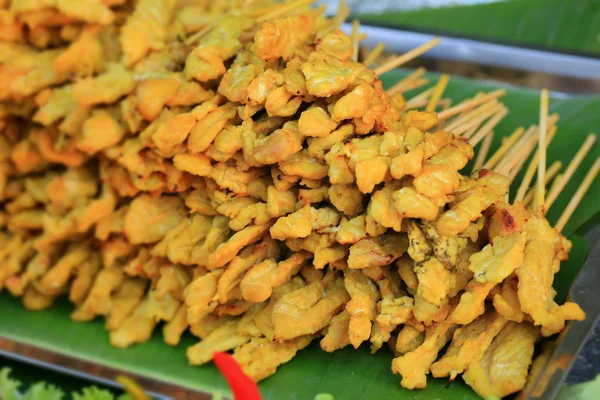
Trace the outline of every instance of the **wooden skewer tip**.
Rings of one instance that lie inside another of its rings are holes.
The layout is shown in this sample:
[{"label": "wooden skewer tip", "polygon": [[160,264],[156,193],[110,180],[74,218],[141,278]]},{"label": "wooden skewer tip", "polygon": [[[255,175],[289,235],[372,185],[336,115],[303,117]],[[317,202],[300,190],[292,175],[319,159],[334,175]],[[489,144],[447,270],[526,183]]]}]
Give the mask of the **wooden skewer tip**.
[{"label": "wooden skewer tip", "polygon": [[547,89],[542,89],[540,101],[540,114],[538,150],[538,165],[536,191],[536,207],[544,211],[544,196],[545,198],[544,188],[546,165],[546,141],[548,125],[548,103],[549,101]]},{"label": "wooden skewer tip", "polygon": [[592,167],[587,174],[574,195],[563,212],[555,226],[555,229],[559,232],[563,230],[566,225],[577,207],[594,181],[597,176],[600,169],[600,158],[595,160],[595,161]]},{"label": "wooden skewer tip", "polygon": [[439,79],[435,87],[432,95],[427,106],[426,107],[425,111],[431,112],[435,110],[440,100],[449,81],[449,75],[445,74],[442,74]]},{"label": "wooden skewer tip", "polygon": [[440,40],[439,36],[435,38],[428,42],[403,54],[399,56],[387,63],[377,67],[374,71],[376,76],[380,76],[384,73],[396,68],[409,61],[419,56],[428,51],[439,44]]},{"label": "wooden skewer tip", "polygon": [[486,169],[490,169],[494,168],[504,155],[515,142],[522,136],[525,131],[524,127],[518,127],[508,138],[504,138],[500,147],[484,165],[483,168]]},{"label": "wooden skewer tip", "polygon": [[485,95],[478,97],[462,102],[451,108],[442,112],[438,113],[438,120],[445,120],[465,110],[473,108],[488,101],[502,96],[506,93],[506,89],[498,89]]},{"label": "wooden skewer tip", "polygon": [[548,193],[546,212],[547,212],[570,180],[577,169],[596,141],[596,135],[592,133],[593,134],[588,135],[586,139],[573,158],[569,163],[560,181]]},{"label": "wooden skewer tip", "polygon": [[371,50],[365,58],[363,62],[363,64],[367,65],[368,66],[375,62],[376,59],[382,54],[385,49],[385,44],[383,43],[379,43],[376,47]]},{"label": "wooden skewer tip", "polygon": [[472,173],[482,168],[482,167],[489,152],[492,143],[494,138],[494,133],[492,130],[491,134],[486,136],[483,141],[480,148],[475,161],[473,168]]}]

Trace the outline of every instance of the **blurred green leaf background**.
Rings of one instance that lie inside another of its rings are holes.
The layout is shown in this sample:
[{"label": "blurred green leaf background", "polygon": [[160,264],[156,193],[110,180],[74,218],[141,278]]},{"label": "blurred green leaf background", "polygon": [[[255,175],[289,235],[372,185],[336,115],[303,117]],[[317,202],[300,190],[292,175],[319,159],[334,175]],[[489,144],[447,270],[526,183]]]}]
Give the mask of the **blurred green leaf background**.
[{"label": "blurred green leaf background", "polygon": [[[414,29],[441,34],[473,37],[477,39],[587,54],[596,56],[600,56],[600,1],[596,0],[505,0],[496,2],[472,5],[461,5],[436,8],[424,8],[402,11],[387,11],[383,13],[370,13],[362,12],[357,16],[362,23]],[[423,6],[427,5],[428,1],[423,1]]]}]

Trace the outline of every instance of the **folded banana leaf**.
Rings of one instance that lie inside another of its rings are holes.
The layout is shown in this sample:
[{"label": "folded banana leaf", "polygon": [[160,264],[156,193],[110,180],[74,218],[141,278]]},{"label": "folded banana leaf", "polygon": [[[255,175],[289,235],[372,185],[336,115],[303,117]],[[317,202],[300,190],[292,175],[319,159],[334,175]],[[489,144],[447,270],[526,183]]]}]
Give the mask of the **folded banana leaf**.
[{"label": "folded banana leaf", "polygon": [[[191,336],[185,336],[176,348],[165,344],[158,329],[150,341],[124,350],[111,347],[101,320],[85,323],[75,323],[68,318],[72,308],[65,300],[42,312],[27,312],[18,300],[3,292],[0,296],[0,336],[156,379],[211,393],[217,398],[221,395],[230,395],[225,381],[213,365],[194,367],[187,365],[185,349],[197,341]],[[312,399],[319,393],[329,393],[339,400],[394,398],[427,400],[432,399],[465,400],[480,398],[459,378],[450,384],[447,380],[429,379],[427,389],[412,392],[399,386],[400,377],[391,373],[392,353],[385,348],[372,356],[367,344],[356,350],[346,348],[331,354],[322,351],[316,342],[302,351],[290,362],[280,367],[276,374],[259,384],[264,399]],[[588,133],[597,127],[600,97],[576,97],[565,99],[552,99],[550,111],[560,113],[559,130],[548,152],[548,162],[561,159],[565,166],[576,152]],[[586,241],[577,234],[594,221],[600,210],[600,185],[596,184],[591,188],[563,232],[574,242],[569,261],[562,264],[560,273],[556,276],[555,286],[561,299],[565,296],[578,271],[584,263],[587,252]],[[497,128],[492,150],[498,147],[502,136],[507,136],[518,126],[536,123],[539,115],[539,97],[537,91],[507,86],[507,95],[501,100],[512,110]],[[452,77],[444,95],[456,101],[472,96],[479,91],[488,91],[498,88],[502,84],[481,82]],[[555,221],[595,158],[600,155],[600,147],[596,145],[557,201],[549,215],[550,222]],[[403,71],[394,71],[384,76],[384,83],[389,86],[405,75]],[[433,84],[437,78],[435,74],[429,74]]]},{"label": "folded banana leaf", "polygon": [[422,30],[433,33],[471,37],[483,40],[579,53],[597,56],[600,52],[600,41],[598,37],[600,30],[600,3],[596,0],[505,0],[486,4],[450,6],[435,8],[426,8],[427,1],[424,8],[409,10],[387,10],[383,12],[369,12],[369,2],[363,2],[355,9],[362,23]]}]

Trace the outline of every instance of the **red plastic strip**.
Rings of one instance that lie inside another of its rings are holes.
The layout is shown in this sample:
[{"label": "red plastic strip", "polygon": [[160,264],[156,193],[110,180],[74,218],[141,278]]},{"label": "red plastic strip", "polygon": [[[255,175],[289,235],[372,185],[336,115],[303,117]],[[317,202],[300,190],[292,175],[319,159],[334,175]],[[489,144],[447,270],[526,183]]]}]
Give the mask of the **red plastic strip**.
[{"label": "red plastic strip", "polygon": [[213,355],[213,361],[217,367],[226,379],[234,395],[234,400],[262,400],[257,384],[249,377],[245,374],[240,366],[232,356],[227,353],[221,352],[215,352]]}]

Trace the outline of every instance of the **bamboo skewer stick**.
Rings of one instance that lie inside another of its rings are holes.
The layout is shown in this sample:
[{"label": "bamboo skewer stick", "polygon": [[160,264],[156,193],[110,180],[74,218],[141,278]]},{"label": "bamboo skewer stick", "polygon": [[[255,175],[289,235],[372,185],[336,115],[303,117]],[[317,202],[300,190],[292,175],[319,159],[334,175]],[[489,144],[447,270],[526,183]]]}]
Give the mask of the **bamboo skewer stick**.
[{"label": "bamboo skewer stick", "polygon": [[560,232],[563,229],[582,199],[598,174],[600,170],[600,158],[597,158],[592,167],[587,174],[574,195],[563,212],[555,226],[555,229]]},{"label": "bamboo skewer stick", "polygon": [[496,165],[516,141],[522,136],[525,131],[524,127],[519,127],[506,139],[498,149],[492,156],[483,166],[484,169],[493,169]]},{"label": "bamboo skewer stick", "polygon": [[405,105],[405,110],[409,110],[416,109],[420,108],[425,107],[428,101],[427,99],[423,99],[425,100],[420,100],[417,102],[410,100],[412,101],[407,102],[406,107]]},{"label": "bamboo skewer stick", "polygon": [[461,136],[467,139],[470,139],[484,122],[492,117],[502,109],[502,104],[498,103],[496,106],[488,110],[483,114],[464,124],[456,128],[446,128],[446,130],[452,132],[457,135]]},{"label": "bamboo skewer stick", "polygon": [[[318,17],[324,14],[327,10],[327,6],[324,4],[323,4],[318,7],[314,8],[311,9],[310,12],[313,16]],[[359,36],[359,41],[364,40],[364,39],[365,38],[361,39],[362,34],[360,35]]]},{"label": "bamboo skewer stick", "polygon": [[469,122],[490,110],[496,108],[500,103],[495,99],[491,99],[491,100],[476,107],[472,110],[466,111],[452,120],[448,125],[448,130],[453,130]]},{"label": "bamboo skewer stick", "polygon": [[513,157],[503,160],[504,162],[499,164],[495,169],[495,172],[502,174],[508,174],[514,167],[523,162],[527,159],[533,150],[537,142],[538,130],[535,126],[529,135],[524,137],[523,145],[514,147],[519,149]]},{"label": "bamboo skewer stick", "polygon": [[440,100],[438,104],[441,108],[442,106],[442,110],[445,110],[452,106],[452,99],[448,98],[444,98]]},{"label": "bamboo skewer stick", "polygon": [[340,0],[338,7],[338,10],[334,18],[335,26],[336,26],[340,27],[346,20],[350,14],[350,10],[346,4],[345,0]]},{"label": "bamboo skewer stick", "polygon": [[[529,157],[530,153],[528,153],[525,157],[521,158],[511,169],[507,173],[508,176],[511,182],[515,180],[516,177],[523,168],[524,167],[528,157]],[[534,146],[530,149],[532,150],[536,147]]]},{"label": "bamboo skewer stick", "polygon": [[407,109],[411,109],[421,107],[426,105],[430,96],[432,95],[433,89],[428,89],[426,90],[407,101],[406,107]]},{"label": "bamboo skewer stick", "polygon": [[352,57],[351,56],[352,61],[357,61],[358,59],[359,41],[358,35],[359,37],[359,28],[360,24],[358,20],[356,18],[352,23],[351,39],[353,48]]},{"label": "bamboo skewer stick", "polygon": [[[516,150],[514,151],[517,153],[526,146],[532,140],[532,136],[537,135],[537,125],[531,125],[514,145],[512,148]],[[519,160],[515,160],[510,168],[504,168],[507,164],[511,163],[511,157],[503,157],[501,158],[493,169],[495,172],[499,172],[501,170],[509,169],[513,166],[517,164]]]},{"label": "bamboo skewer stick", "polygon": [[522,170],[525,164],[528,155],[527,155],[519,161],[516,165],[511,168],[511,170],[506,173],[508,176],[511,182],[514,181],[519,172]]},{"label": "bamboo skewer stick", "polygon": [[390,96],[396,94],[396,93],[405,91],[404,87],[410,83],[419,79],[424,75],[426,71],[424,67],[420,67],[395,84],[389,89],[385,92]]},{"label": "bamboo skewer stick", "polygon": [[549,209],[571,178],[585,157],[589,152],[591,148],[594,144],[596,139],[596,134],[590,134],[586,139],[574,157],[570,162],[566,169],[560,182],[552,189],[548,192],[547,201],[547,209]]},{"label": "bamboo skewer stick", "polygon": [[[549,194],[554,190],[555,190],[562,180],[564,174],[561,173],[561,174],[556,175],[556,176],[552,184],[547,192]],[[549,210],[552,204],[546,203],[546,213]]]},{"label": "bamboo skewer stick", "polygon": [[188,37],[184,42],[186,45],[190,45],[194,43],[201,38],[207,34],[217,25],[217,21],[212,21],[207,25],[199,31]]},{"label": "bamboo skewer stick", "polygon": [[450,77],[446,74],[442,74],[439,79],[435,87],[431,97],[424,111],[431,112],[435,110],[440,100],[447,85]]},{"label": "bamboo skewer stick", "polygon": [[463,137],[468,139],[468,138],[472,137],[480,126],[480,123],[476,123],[478,124],[474,124],[470,129],[465,132],[464,133]]},{"label": "bamboo skewer stick", "polygon": [[442,112],[438,113],[438,120],[445,120],[466,110],[471,109],[492,99],[495,99],[502,96],[506,93],[506,89],[498,89],[483,96],[476,98],[460,103],[453,107],[449,109]]},{"label": "bamboo skewer stick", "polygon": [[[531,211],[535,211],[533,205],[533,199],[535,194],[533,191],[530,193],[528,192],[525,198],[522,202],[522,203],[525,208],[529,208]],[[547,193],[547,189],[544,189],[545,193]]]},{"label": "bamboo skewer stick", "polygon": [[397,56],[392,54],[387,56],[380,62],[376,65],[383,65],[390,62],[396,58]]},{"label": "bamboo skewer stick", "polygon": [[540,103],[540,130],[538,150],[539,155],[538,160],[538,168],[537,175],[535,203],[537,208],[544,210],[545,184],[544,186],[546,167],[546,144],[548,120],[548,108],[549,98],[547,89],[542,89]]},{"label": "bamboo skewer stick", "polygon": [[[554,161],[551,165],[546,172],[544,185],[547,186],[550,181],[556,176],[558,177],[558,173],[562,167],[562,162],[558,161]],[[535,193],[533,188],[528,190],[522,202],[527,207],[532,201]]]},{"label": "bamboo skewer stick", "polygon": [[426,72],[426,70],[424,67],[420,67],[416,69],[413,72],[408,75],[402,80],[399,82],[405,82],[413,80],[415,80],[422,77]]},{"label": "bamboo skewer stick", "polygon": [[[514,181],[517,176],[521,171],[525,165],[529,156],[529,154],[521,159],[513,169],[509,173],[509,177],[511,181]],[[556,127],[553,126],[548,135],[548,140],[546,144],[546,147],[550,145],[550,142],[554,136],[556,132]],[[537,149],[535,154],[536,156],[536,163],[537,161]],[[533,166],[535,172],[535,162],[534,161]],[[535,147],[535,144],[531,149],[532,151]]]},{"label": "bamboo skewer stick", "polygon": [[[454,117],[453,121],[456,121],[461,119],[468,115],[474,111],[473,109],[469,109],[459,113],[459,114]],[[461,101],[463,102],[478,99],[484,96],[485,96],[485,92],[476,92],[474,97],[467,99]],[[489,101],[494,101],[493,99]],[[460,104],[462,103],[457,103]]]},{"label": "bamboo skewer stick", "polygon": [[376,76],[380,76],[384,73],[396,68],[409,61],[419,56],[428,51],[439,44],[440,39],[436,37],[430,41],[400,56],[396,58],[388,63],[378,66],[374,71]]},{"label": "bamboo skewer stick", "polygon": [[387,93],[390,97],[397,93],[402,92],[403,88],[406,84],[410,82],[408,79],[410,75],[409,76],[401,80],[396,83],[390,88],[386,91],[386,95]]},{"label": "bamboo skewer stick", "polygon": [[[535,153],[531,161],[521,182],[515,197],[515,201],[522,201],[530,185],[536,170],[537,165],[539,160],[539,148]],[[547,147],[553,139],[557,129],[553,126],[548,136]]]},{"label": "bamboo skewer stick", "polygon": [[451,131],[457,135],[461,136],[467,139],[470,139],[484,123],[487,120],[493,116],[497,112],[503,107],[498,103],[497,106],[469,122]]},{"label": "bamboo skewer stick", "polygon": [[[473,112],[475,110],[465,110],[456,115],[453,121],[456,121],[461,119],[468,115],[468,114]],[[481,91],[479,93],[478,91],[472,99],[478,99],[483,96],[485,95],[485,93]],[[463,100],[463,102],[466,101],[468,100]]]},{"label": "bamboo skewer stick", "polygon": [[[521,160],[517,165],[517,166],[513,168],[509,174],[511,181],[515,179],[517,174],[521,171],[525,164],[527,160],[528,156],[524,157],[526,158],[521,159]],[[548,132],[548,137],[547,146],[549,145],[551,140],[554,136],[556,132],[556,127],[552,127],[552,128],[549,134]],[[535,160],[535,162],[533,162],[533,166],[534,172],[536,169],[536,164],[538,161],[539,157],[537,154],[537,149],[535,154],[534,152]],[[532,148],[532,151],[535,147],[535,144]]]},{"label": "bamboo skewer stick", "polygon": [[[491,117],[503,108],[503,105],[497,102],[492,102],[494,103],[489,103],[489,106],[484,107],[484,111],[472,119],[454,128],[447,127],[446,130],[450,131],[458,135],[464,136],[465,138],[469,139],[476,130],[481,126],[483,122]],[[476,128],[471,135],[462,134],[469,131],[473,128]]]},{"label": "bamboo skewer stick", "polygon": [[284,3],[278,8],[273,11],[261,16],[256,19],[257,23],[260,23],[272,19],[279,17],[297,9],[311,4],[316,0],[297,0],[288,3]]},{"label": "bamboo skewer stick", "polygon": [[421,79],[414,80],[407,83],[394,93],[395,94],[398,92],[404,93],[405,92],[419,88],[428,84],[429,83],[429,79],[425,78],[421,78]]},{"label": "bamboo skewer stick", "polygon": [[383,52],[385,48],[385,46],[383,43],[379,43],[376,47],[371,50],[365,58],[363,62],[363,64],[367,65],[368,66],[376,61],[376,60]]},{"label": "bamboo skewer stick", "polygon": [[509,111],[507,107],[502,107],[493,117],[488,120],[484,126],[480,128],[480,129],[473,137],[469,139],[469,143],[474,146],[493,130],[493,128],[507,115]]},{"label": "bamboo skewer stick", "polygon": [[494,136],[494,132],[491,132],[491,134],[485,137],[482,143],[478,153],[471,173],[473,173],[478,170],[482,167],[489,152]]}]

